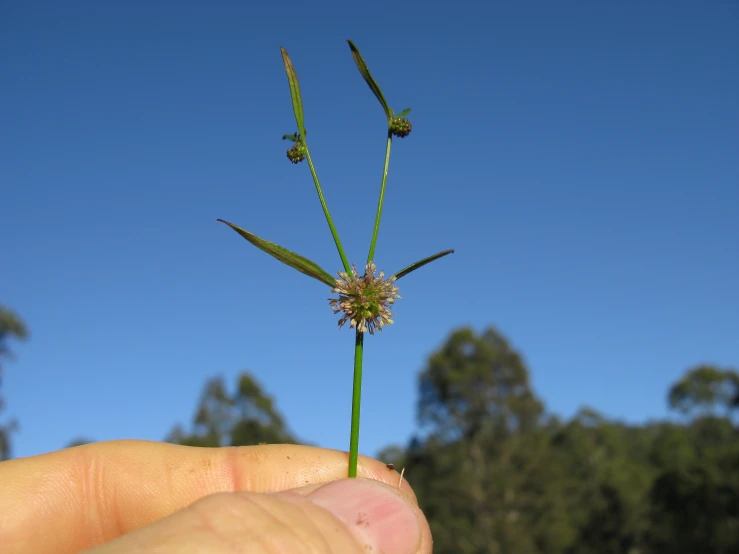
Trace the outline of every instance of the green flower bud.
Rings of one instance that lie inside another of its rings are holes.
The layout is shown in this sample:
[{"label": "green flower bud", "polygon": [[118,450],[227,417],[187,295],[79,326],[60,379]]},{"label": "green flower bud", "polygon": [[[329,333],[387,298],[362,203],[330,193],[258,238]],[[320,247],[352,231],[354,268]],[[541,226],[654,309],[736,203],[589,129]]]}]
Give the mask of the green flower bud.
[{"label": "green flower bud", "polygon": [[409,135],[412,129],[412,125],[408,119],[404,118],[397,118],[392,119],[390,125],[390,130],[393,135],[398,137],[403,138]]}]

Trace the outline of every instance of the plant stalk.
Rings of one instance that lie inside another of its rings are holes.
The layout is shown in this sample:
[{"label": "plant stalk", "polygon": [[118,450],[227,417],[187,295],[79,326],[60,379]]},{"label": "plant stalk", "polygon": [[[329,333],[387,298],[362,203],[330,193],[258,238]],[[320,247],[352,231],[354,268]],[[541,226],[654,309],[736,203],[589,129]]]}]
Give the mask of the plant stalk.
[{"label": "plant stalk", "polygon": [[385,191],[388,174],[392,142],[392,134],[389,128],[388,130],[385,158],[381,186],[376,215],[373,233],[367,260],[367,264],[373,261],[376,244],[378,236],[384,200]]},{"label": "plant stalk", "polygon": [[350,443],[350,451],[348,477],[353,478],[357,477],[358,450],[360,421],[361,386],[362,376],[363,339],[364,333],[356,329],[353,387]]},{"label": "plant stalk", "polygon": [[306,142],[304,142],[306,149],[306,157],[314,182],[324,214],[334,240],[343,265],[346,272],[350,277],[353,276],[352,270],[344,251],[337,231],[334,225],[324,197],[316,171]]}]

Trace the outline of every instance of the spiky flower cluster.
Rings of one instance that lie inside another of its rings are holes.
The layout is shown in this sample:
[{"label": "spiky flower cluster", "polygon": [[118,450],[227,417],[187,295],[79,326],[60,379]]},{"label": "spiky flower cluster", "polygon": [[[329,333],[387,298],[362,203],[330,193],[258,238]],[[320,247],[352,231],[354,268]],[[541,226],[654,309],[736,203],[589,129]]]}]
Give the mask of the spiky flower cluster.
[{"label": "spiky flower cluster", "polygon": [[412,125],[408,119],[404,118],[397,118],[397,117],[391,120],[390,129],[391,133],[396,136],[403,138],[409,135],[412,129]]},{"label": "spiky flower cluster", "polygon": [[287,156],[293,164],[297,164],[305,159],[307,150],[304,143],[301,141],[297,141],[291,149],[287,150]]},{"label": "spiky flower cluster", "polygon": [[366,265],[366,272],[361,278],[353,264],[354,276],[350,277],[346,272],[338,272],[340,278],[335,281],[336,286],[331,292],[340,294],[338,299],[328,299],[334,314],[342,310],[343,314],[338,324],[340,328],[349,320],[351,328],[357,327],[358,331],[373,334],[375,329],[382,331],[383,325],[393,324],[391,306],[399,297],[398,292],[399,288],[393,285],[395,278],[384,280],[384,271],[375,277],[376,265],[372,261]]}]

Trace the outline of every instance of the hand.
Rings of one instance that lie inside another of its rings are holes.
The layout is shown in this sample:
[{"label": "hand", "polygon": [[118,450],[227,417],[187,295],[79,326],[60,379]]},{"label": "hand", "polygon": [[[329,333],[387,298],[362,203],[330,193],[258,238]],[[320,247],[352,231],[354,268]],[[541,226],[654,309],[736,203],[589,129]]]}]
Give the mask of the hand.
[{"label": "hand", "polygon": [[275,445],[227,448],[198,448],[142,441],[116,441],[95,443],[48,454],[0,463],[0,543],[4,554],[72,553],[91,548],[90,554],[172,553],[252,554],[352,553],[426,554],[431,552],[431,534],[408,483],[404,481],[398,489],[399,475],[376,460],[360,457],[358,479],[344,479],[349,456],[343,452],[303,446]]}]

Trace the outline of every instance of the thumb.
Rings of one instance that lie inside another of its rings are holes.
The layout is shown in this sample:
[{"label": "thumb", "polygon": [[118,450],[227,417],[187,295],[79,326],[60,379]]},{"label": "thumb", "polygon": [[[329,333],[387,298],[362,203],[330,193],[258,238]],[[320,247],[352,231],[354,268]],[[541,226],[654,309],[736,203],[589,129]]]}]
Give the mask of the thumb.
[{"label": "thumb", "polygon": [[401,491],[383,483],[362,479],[344,479],[321,485],[316,485],[275,493],[234,492],[211,495],[170,516],[92,550],[88,554],[124,554],[150,552],[188,554],[193,553],[232,554],[236,552],[247,552],[257,554],[298,554],[308,552],[319,554],[364,554],[371,552],[382,554],[428,554],[432,552],[431,534],[425,518],[413,500]]}]

